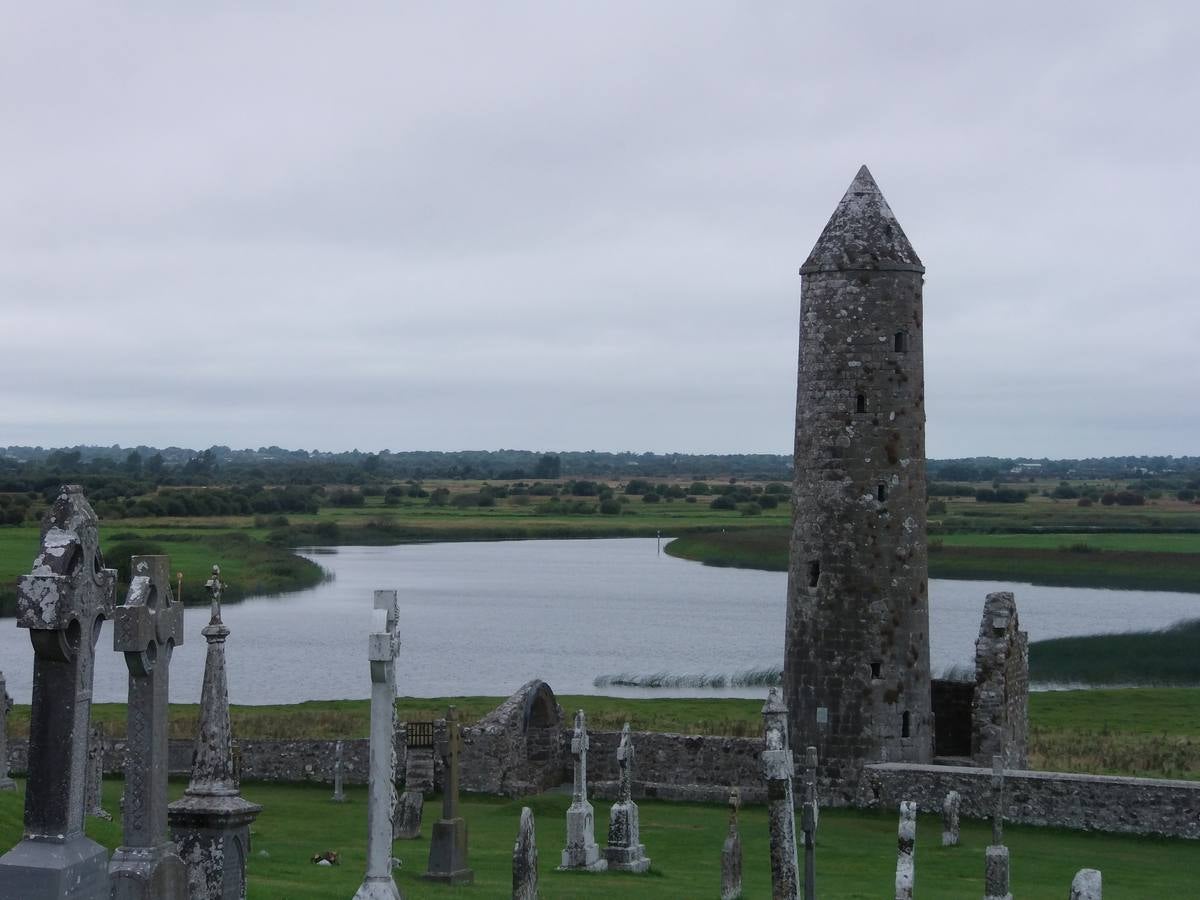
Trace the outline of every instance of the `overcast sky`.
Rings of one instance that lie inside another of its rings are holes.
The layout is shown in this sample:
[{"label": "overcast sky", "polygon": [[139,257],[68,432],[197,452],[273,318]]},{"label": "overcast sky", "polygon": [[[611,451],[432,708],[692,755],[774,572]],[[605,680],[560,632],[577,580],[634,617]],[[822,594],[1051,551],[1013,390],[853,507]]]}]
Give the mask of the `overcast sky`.
[{"label": "overcast sky", "polygon": [[1196,272],[1200,118],[1200,8],[1194,2],[978,3],[702,3],[505,3],[9,4],[0,23],[0,304],[4,329],[0,444],[278,445],[322,449],[573,449],[723,452],[791,452],[801,263],[860,164],[867,162],[924,263],[929,456],[1200,453],[1200,299]]}]

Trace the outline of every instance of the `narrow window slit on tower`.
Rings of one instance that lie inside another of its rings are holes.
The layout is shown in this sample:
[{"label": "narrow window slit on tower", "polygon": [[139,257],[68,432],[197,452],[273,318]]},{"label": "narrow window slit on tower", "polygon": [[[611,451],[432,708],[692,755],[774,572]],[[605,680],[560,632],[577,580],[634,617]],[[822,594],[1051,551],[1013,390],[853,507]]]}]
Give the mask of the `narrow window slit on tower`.
[{"label": "narrow window slit on tower", "polygon": [[906,352],[908,349],[908,336],[906,332],[902,331],[897,331],[894,336],[894,348],[895,352]]},{"label": "narrow window slit on tower", "polygon": [[858,394],[856,398],[856,412],[863,413],[866,411],[866,397],[862,394]]},{"label": "narrow window slit on tower", "polygon": [[819,560],[811,560],[808,566],[808,586],[813,589],[817,586],[820,575],[820,564]]},{"label": "narrow window slit on tower", "polygon": [[903,712],[902,719],[902,729],[901,738],[909,738],[911,735],[911,719],[910,712],[906,710]]},{"label": "narrow window slit on tower", "polygon": [[885,484],[881,483],[877,487],[877,498],[879,502],[884,502],[887,498],[887,488]]},{"label": "narrow window slit on tower", "polygon": [[881,661],[873,661],[871,664],[871,678],[877,680],[881,678]]}]

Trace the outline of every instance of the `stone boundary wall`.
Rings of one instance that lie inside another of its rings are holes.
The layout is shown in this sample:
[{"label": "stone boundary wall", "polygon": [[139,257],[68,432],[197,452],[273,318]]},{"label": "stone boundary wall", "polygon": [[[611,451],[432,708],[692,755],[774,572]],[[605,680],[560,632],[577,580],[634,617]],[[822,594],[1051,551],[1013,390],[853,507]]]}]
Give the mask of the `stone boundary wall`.
[{"label": "stone boundary wall", "polygon": [[[636,752],[633,788],[635,798],[653,798],[682,801],[725,803],[728,799],[730,786],[740,787],[743,802],[757,803],[766,801],[766,788],[760,774],[759,757],[763,747],[763,739],[684,735],[668,733],[634,732],[631,736]],[[615,756],[621,732],[590,732],[588,759],[589,794],[601,799],[614,799],[617,795],[620,776]],[[571,780],[570,732],[564,730],[564,783]]]},{"label": "stone boundary wall", "polygon": [[[1005,779],[1007,821],[1023,824],[1060,827],[1077,830],[1156,835],[1200,839],[1200,782],[1016,770],[1008,770]],[[989,819],[993,811],[990,769],[892,763],[866,766],[859,806],[897,809],[901,800],[915,801],[921,811],[940,814],[945,794],[954,789],[961,795],[961,815]]]},{"label": "stone boundary wall", "polygon": [[[1154,834],[1200,840],[1200,782],[1011,770],[1006,775],[1008,822],[1112,833]],[[637,754],[634,796],[675,801],[725,803],[730,785],[738,785],[745,803],[765,803],[765,787],[758,769],[762,740],[640,732],[633,735]],[[853,805],[864,808],[897,808],[901,800],[914,800],[922,812],[939,813],[947,791],[956,790],[962,796],[961,815],[985,820],[992,814],[990,768],[891,763],[867,765]],[[335,741],[239,741],[242,778],[246,781],[331,783]],[[590,794],[598,800],[611,800],[617,796],[618,774],[615,755],[620,732],[592,732],[588,759]],[[344,783],[366,784],[368,769],[369,741],[347,740],[343,741]],[[191,768],[191,741],[170,741],[170,775],[186,776]],[[125,742],[108,740],[104,756],[106,775],[121,775]],[[20,740],[10,742],[10,763],[15,776],[26,772],[27,742]],[[570,751],[561,782],[570,782]],[[564,730],[561,737],[569,746],[570,732]],[[504,760],[489,760],[492,765],[503,766]]]}]

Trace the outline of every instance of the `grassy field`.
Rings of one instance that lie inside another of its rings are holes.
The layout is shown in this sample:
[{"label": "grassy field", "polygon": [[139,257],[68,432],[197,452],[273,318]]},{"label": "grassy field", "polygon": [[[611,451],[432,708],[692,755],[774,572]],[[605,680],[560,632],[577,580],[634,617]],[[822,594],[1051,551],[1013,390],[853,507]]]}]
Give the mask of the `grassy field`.
[{"label": "grassy field", "polygon": [[[408,900],[433,900],[440,897],[504,897],[511,889],[511,854],[522,804],[534,809],[539,847],[539,888],[546,900],[686,900],[717,895],[720,882],[720,853],[728,819],[723,806],[640,802],[641,836],[653,863],[649,874],[555,872],[564,841],[567,795],[550,794],[516,801],[468,795],[461,804],[469,829],[469,860],[477,878],[471,887],[452,888],[421,881],[428,857],[428,824],[423,839],[396,842],[393,853],[404,861],[395,879]],[[327,785],[246,784],[244,795],[265,807],[253,828],[248,867],[248,897],[252,900],[320,900],[353,895],[365,869],[366,795],[362,787],[347,788],[347,804],[330,804]],[[1093,867],[1103,870],[1106,900],[1191,896],[1200,862],[1200,842],[1088,834],[1009,825],[1004,834],[1012,856],[1012,894],[1031,900],[1061,900],[1078,868]],[[817,880],[820,897],[836,900],[872,900],[889,895],[894,881],[897,817],[893,812],[822,811],[817,848]],[[916,886],[921,896],[933,900],[960,900],[983,892],[984,847],[990,842],[990,824],[964,820],[959,848],[940,847],[940,819],[923,814],[918,821]],[[765,809],[751,806],[741,814],[745,898],[767,898],[771,894]],[[21,837],[21,792],[0,794],[0,846],[9,847]],[[120,843],[120,824],[88,819],[89,835],[111,849]],[[117,815],[122,784],[110,778],[104,785],[105,807]],[[310,863],[313,853],[338,850],[341,865],[321,868]],[[597,838],[603,844],[608,804],[596,802]],[[441,807],[437,799],[426,802],[429,813]],[[182,793],[183,784],[172,783],[172,796]]]},{"label": "grassy field", "polygon": [[[1034,534],[942,534],[930,539],[929,573],[932,578],[1013,581],[1044,585],[1200,592],[1200,534],[1110,533],[1081,535],[1069,533]],[[712,565],[787,571],[789,528],[777,526],[685,535],[668,543],[666,553]]]},{"label": "grassy field", "polygon": [[[1047,770],[1200,779],[1200,688],[1141,688],[1137,689],[1036,692],[1030,695],[1031,759],[1033,766]],[[629,698],[563,695],[558,698],[568,718],[574,709],[583,708],[593,730],[618,730],[626,720],[635,730],[731,736],[760,736],[762,727],[760,700],[736,698]],[[369,731],[369,701],[316,701],[284,706],[234,706],[231,711],[234,733],[244,740],[367,738]],[[472,724],[503,701],[501,697],[459,697],[451,698],[399,698],[397,708],[400,720],[429,720],[444,715],[447,704],[455,703],[465,724]],[[125,707],[121,704],[95,704],[92,718],[111,738],[125,735]],[[171,705],[170,730],[172,738],[191,739],[195,735],[197,705]],[[14,737],[23,738],[28,734],[29,706],[15,706],[8,723]]]},{"label": "grassy field", "polygon": [[[183,598],[186,603],[208,603],[203,585],[214,563],[221,564],[222,580],[228,584],[224,599],[235,602],[247,596],[282,593],[318,584],[325,575],[319,566],[290,552],[288,548],[265,542],[244,531],[157,526],[153,527],[134,527],[122,522],[119,528],[101,528],[101,547],[109,566],[127,567],[129,556],[135,553],[167,553],[170,557],[173,572],[183,572]],[[18,576],[28,572],[38,551],[40,533],[36,527],[0,528],[0,615],[13,615],[15,611],[15,583]],[[124,601],[119,592],[117,602]]]},{"label": "grassy field", "polygon": [[1158,630],[1055,639],[1033,642],[1030,652],[1030,674],[1032,679],[1046,683],[1077,682],[1095,684],[1200,684],[1200,619]]}]

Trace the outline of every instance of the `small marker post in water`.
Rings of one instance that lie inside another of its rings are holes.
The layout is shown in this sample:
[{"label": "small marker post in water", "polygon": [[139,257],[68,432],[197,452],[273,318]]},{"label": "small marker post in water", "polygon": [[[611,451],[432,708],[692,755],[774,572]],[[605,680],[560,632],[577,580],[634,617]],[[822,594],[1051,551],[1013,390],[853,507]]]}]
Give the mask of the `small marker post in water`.
[{"label": "small marker post in water", "polygon": [[661,530],[656,531],[657,543],[657,555],[661,555]]}]

